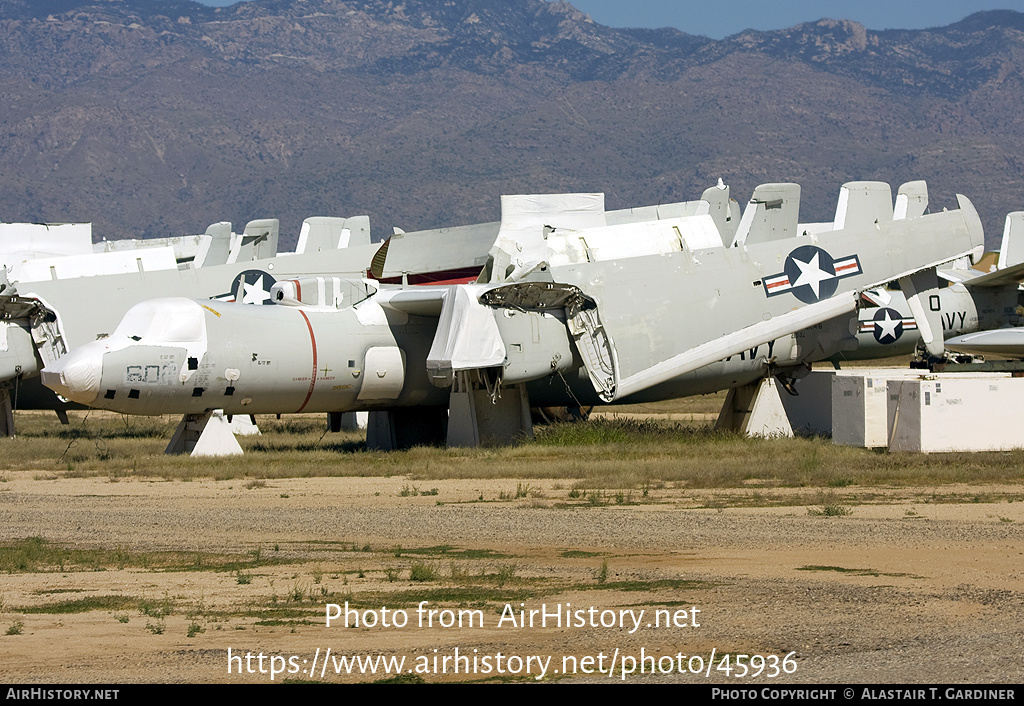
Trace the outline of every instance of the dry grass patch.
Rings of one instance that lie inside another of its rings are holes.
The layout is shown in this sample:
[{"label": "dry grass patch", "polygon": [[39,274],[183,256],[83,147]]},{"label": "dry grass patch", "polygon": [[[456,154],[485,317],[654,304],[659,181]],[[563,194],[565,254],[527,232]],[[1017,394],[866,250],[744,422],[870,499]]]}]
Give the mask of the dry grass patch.
[{"label": "dry grass patch", "polygon": [[263,563],[282,563],[281,560],[266,560],[258,554],[221,555],[201,552],[171,551],[159,551],[145,552],[130,550],[123,547],[90,549],[72,548],[53,543],[42,537],[35,536],[0,544],[0,573],[32,573],[119,570],[131,567],[163,571],[235,571]]},{"label": "dry grass patch", "polygon": [[39,479],[99,475],[118,481],[134,479],[190,480],[208,476],[218,480],[247,479],[254,490],[268,479],[321,476],[402,477],[411,480],[409,487],[430,491],[432,480],[508,478],[512,480],[546,478],[572,480],[579,487],[653,501],[651,490],[667,484],[687,488],[797,487],[932,486],[956,483],[995,484],[1024,482],[1024,451],[938,454],[894,454],[832,444],[828,439],[752,439],[698,425],[650,420],[604,419],[537,427],[536,438],[511,447],[474,449],[417,448],[391,453],[366,451],[361,435],[354,433],[324,435],[325,421],[320,415],[299,415],[282,420],[258,418],[263,436],[241,438],[245,456],[197,459],[167,456],[162,453],[176,421],[170,418],[129,418],[107,413],[76,413],[71,428],[61,428],[48,416],[18,414],[20,437],[5,442],[6,475],[29,472]]}]

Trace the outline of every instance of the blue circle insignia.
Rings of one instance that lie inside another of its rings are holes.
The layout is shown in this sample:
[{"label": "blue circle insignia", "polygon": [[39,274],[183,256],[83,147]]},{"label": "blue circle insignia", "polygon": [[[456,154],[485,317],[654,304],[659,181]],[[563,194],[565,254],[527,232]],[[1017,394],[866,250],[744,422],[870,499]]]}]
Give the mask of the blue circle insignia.
[{"label": "blue circle insignia", "polygon": [[830,297],[837,291],[838,283],[833,258],[824,250],[811,244],[795,248],[786,258],[784,271],[789,280],[792,293],[802,302],[810,304]]}]

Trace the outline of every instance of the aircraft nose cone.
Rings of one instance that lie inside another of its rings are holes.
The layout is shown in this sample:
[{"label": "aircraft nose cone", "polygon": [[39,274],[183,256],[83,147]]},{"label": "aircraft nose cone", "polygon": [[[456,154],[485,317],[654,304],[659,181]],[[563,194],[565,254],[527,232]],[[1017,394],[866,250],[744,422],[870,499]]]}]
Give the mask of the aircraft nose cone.
[{"label": "aircraft nose cone", "polygon": [[84,346],[70,352],[42,370],[41,377],[43,384],[66,399],[86,405],[95,400],[98,395],[102,371],[102,357],[104,351],[102,347]]}]

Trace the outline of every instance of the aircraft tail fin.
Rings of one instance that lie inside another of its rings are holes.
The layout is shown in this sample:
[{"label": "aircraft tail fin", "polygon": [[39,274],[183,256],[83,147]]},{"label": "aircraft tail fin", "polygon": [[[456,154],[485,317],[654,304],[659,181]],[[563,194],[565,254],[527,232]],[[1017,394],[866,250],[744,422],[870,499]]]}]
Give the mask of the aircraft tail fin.
[{"label": "aircraft tail fin", "polygon": [[247,223],[241,240],[243,245],[251,246],[251,260],[272,258],[276,256],[278,251],[279,229],[279,219],[257,219]]},{"label": "aircraft tail fin", "polygon": [[976,244],[970,255],[971,261],[978,261],[982,256],[984,252],[984,229],[979,215],[969,198],[961,194],[956,194],[959,210],[960,210],[971,241]]},{"label": "aircraft tail fin", "polygon": [[768,183],[756,187],[739,223],[732,246],[737,247],[759,243],[780,240],[796,236],[799,216],[800,185],[791,183]]},{"label": "aircraft tail fin", "polygon": [[296,253],[317,252],[370,244],[370,224],[368,216],[362,215],[347,218],[335,217],[311,217],[304,220],[300,232],[296,247]]},{"label": "aircraft tail fin", "polygon": [[194,259],[194,267],[200,267],[227,264],[231,250],[232,226],[230,222],[219,222],[210,225],[202,237],[197,253]]},{"label": "aircraft tail fin", "polygon": [[706,189],[701,196],[701,200],[707,202],[709,206],[709,212],[724,242],[731,242],[735,235],[739,220],[738,207],[735,212],[733,208],[736,202],[730,198],[729,187],[720,178],[718,185]]},{"label": "aircraft tail fin", "polygon": [[379,280],[383,278],[384,269],[391,238],[387,238],[374,255],[371,261],[368,273],[375,279]]},{"label": "aircraft tail fin", "polygon": [[886,182],[864,181],[844,183],[840,190],[840,194],[833,226],[834,230],[843,230],[849,228],[861,228],[878,223],[891,222],[894,218],[891,188]]},{"label": "aircraft tail fin", "polygon": [[1024,211],[1010,212],[1006,217],[998,262],[999,269],[1007,268],[1024,263]]},{"label": "aircraft tail fin", "polygon": [[900,186],[893,215],[894,221],[922,216],[926,212],[928,204],[928,194],[926,181],[921,180],[906,183]]}]

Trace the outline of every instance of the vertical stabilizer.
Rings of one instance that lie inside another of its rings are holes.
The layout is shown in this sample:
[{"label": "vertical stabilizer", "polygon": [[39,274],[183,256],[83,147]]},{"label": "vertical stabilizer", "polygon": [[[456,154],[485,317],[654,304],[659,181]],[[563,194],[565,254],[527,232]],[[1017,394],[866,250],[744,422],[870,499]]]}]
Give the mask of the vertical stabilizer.
[{"label": "vertical stabilizer", "polygon": [[244,240],[250,240],[252,249],[252,260],[275,258],[278,252],[279,224],[279,219],[259,219],[248,222],[244,231]]},{"label": "vertical stabilizer", "polygon": [[891,187],[886,182],[861,181],[845,183],[841,188],[834,223],[834,230],[843,230],[849,228],[860,229],[870,225],[891,222],[894,217]]},{"label": "vertical stabilizer", "polygon": [[348,218],[332,217],[311,217],[304,220],[300,232],[295,253],[310,253],[340,249],[361,245],[370,244],[370,225],[368,216],[363,215]]},{"label": "vertical stabilizer", "polygon": [[734,212],[733,207],[736,202],[730,199],[730,189],[720,178],[718,184],[705,190],[701,196],[701,200],[707,202],[709,206],[708,212],[711,216],[724,242],[731,242],[735,235],[739,220],[738,206]]},{"label": "vertical stabilizer", "polygon": [[894,220],[920,217],[925,214],[928,204],[928,194],[926,181],[921,180],[904,183],[899,187],[893,216]]},{"label": "vertical stabilizer", "polygon": [[1010,212],[1006,217],[998,261],[998,268],[1002,269],[1024,263],[1024,211]]},{"label": "vertical stabilizer", "polygon": [[194,267],[200,267],[227,264],[231,248],[232,226],[230,222],[219,222],[210,225],[201,240],[194,262]]},{"label": "vertical stabilizer", "polygon": [[755,190],[742,216],[733,243],[734,247],[745,246],[772,241],[782,240],[796,236],[799,216],[800,188],[799,184],[783,183],[760,184]]}]

